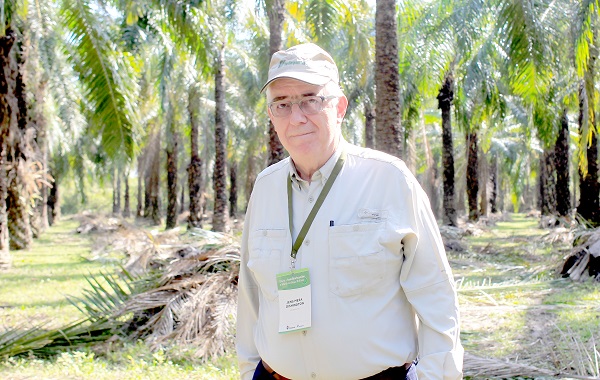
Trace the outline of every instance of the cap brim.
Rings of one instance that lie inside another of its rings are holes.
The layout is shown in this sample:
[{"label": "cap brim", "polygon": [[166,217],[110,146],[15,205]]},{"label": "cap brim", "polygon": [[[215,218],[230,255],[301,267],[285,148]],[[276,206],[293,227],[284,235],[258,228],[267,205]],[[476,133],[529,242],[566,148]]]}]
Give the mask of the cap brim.
[{"label": "cap brim", "polygon": [[283,73],[280,75],[278,75],[266,82],[260,91],[262,94],[269,84],[270,84],[276,80],[285,78],[298,80],[313,85],[322,86],[326,84],[332,80],[330,77],[317,74],[297,73]]}]

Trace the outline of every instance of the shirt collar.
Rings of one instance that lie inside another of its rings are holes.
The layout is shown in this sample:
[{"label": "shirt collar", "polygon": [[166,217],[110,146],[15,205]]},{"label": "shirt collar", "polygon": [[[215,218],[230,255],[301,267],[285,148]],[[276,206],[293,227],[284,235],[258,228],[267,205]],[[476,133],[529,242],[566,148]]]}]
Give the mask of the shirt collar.
[{"label": "shirt collar", "polygon": [[[324,165],[315,172],[311,178],[312,182],[319,181],[323,184],[325,183],[331,174],[336,163],[341,154],[342,150],[346,143],[345,139],[341,136],[337,149]],[[290,167],[290,176],[292,180],[292,183],[296,185],[300,188],[305,184],[308,185],[308,181],[303,180],[298,173],[293,160],[290,159],[291,164]]]}]

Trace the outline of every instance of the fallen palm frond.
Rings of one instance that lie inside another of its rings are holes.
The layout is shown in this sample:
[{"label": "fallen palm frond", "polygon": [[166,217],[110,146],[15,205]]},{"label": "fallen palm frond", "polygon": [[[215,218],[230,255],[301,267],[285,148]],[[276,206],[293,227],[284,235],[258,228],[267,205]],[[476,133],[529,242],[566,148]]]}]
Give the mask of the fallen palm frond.
[{"label": "fallen palm frond", "polygon": [[154,348],[172,342],[191,344],[197,347],[199,356],[223,354],[233,341],[233,326],[237,297],[237,278],[239,271],[239,253],[236,247],[227,246],[213,251],[200,253],[173,261],[158,281],[159,286],[138,294],[125,303],[116,316],[118,317],[132,313],[137,326],[131,334],[137,337],[147,339]]},{"label": "fallen palm frond", "polygon": [[564,277],[568,277],[576,281],[582,281],[591,278],[600,281],[600,229],[592,229],[582,226],[575,234],[575,243],[569,256],[565,258],[563,266],[560,274]]},{"label": "fallen palm frond", "polygon": [[479,378],[498,378],[531,377],[548,376],[555,377],[557,374],[551,371],[524,364],[505,361],[497,359],[483,358],[465,352],[463,365],[464,369],[464,375]]},{"label": "fallen palm frond", "polygon": [[32,353],[39,356],[48,356],[53,355],[66,349],[74,349],[89,346],[95,343],[105,341],[112,336],[113,323],[107,319],[97,320],[91,323],[87,318],[68,325],[59,329],[52,329],[48,330],[44,328],[45,324],[40,324],[30,327],[27,322],[0,333],[0,357],[9,357],[19,355],[26,353]]},{"label": "fallen palm frond", "polygon": [[517,288],[521,290],[537,288],[549,285],[557,285],[566,280],[555,279],[551,280],[539,280],[519,281],[494,283],[490,280],[485,279],[480,282],[466,282],[461,280],[457,281],[457,289],[458,293],[471,292],[492,291],[497,290],[508,290]]},{"label": "fallen palm frond", "polygon": [[531,378],[542,377],[565,378],[588,380],[597,380],[598,376],[587,376],[572,374],[561,373],[536,367],[531,365],[496,359],[484,358],[467,353],[465,353],[464,361],[463,365],[464,369],[463,375],[475,378],[496,378],[500,379],[515,378]]},{"label": "fallen palm frond", "polygon": [[[464,375],[476,378],[534,378],[540,376],[548,376],[558,378],[565,378],[589,380],[596,380],[600,378],[599,353],[593,336],[587,345],[580,341],[572,331],[563,331],[555,325],[554,326],[561,334],[559,342],[548,342],[544,340],[537,343],[537,355],[533,355],[527,362],[521,362],[489,358],[483,358],[466,352],[463,363]],[[551,364],[554,368],[541,368],[529,363],[531,362]],[[566,349],[561,350],[562,355],[558,355],[556,351],[557,344],[562,344]],[[548,357],[553,358],[548,361]]]},{"label": "fallen palm frond", "polygon": [[[190,344],[196,347],[198,356],[205,357],[223,354],[233,344],[233,328],[237,298],[237,279],[239,271],[239,248],[232,237],[208,231],[193,229],[184,233],[170,231],[163,234],[141,230],[125,224],[98,220],[98,224],[114,226],[106,229],[94,225],[94,219],[85,218],[82,223],[87,231],[95,231],[100,235],[107,231],[111,237],[110,249],[117,247],[127,247],[124,253],[127,263],[119,275],[103,274],[95,278],[88,277],[89,289],[85,290],[82,297],[69,299],[84,315],[84,319],[61,329],[45,330],[43,324],[28,328],[24,325],[0,333],[0,356],[12,356],[29,352],[44,356],[57,353],[65,349],[95,344],[117,335],[124,340],[145,339],[155,348],[171,344]],[[96,252],[96,256],[101,256],[103,252]]]}]

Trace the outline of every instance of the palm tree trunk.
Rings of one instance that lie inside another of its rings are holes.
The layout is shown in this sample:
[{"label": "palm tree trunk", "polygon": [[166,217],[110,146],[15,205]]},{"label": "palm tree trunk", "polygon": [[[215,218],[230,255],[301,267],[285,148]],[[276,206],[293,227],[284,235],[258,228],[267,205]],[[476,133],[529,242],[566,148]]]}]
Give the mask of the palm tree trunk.
[{"label": "palm tree trunk", "polygon": [[[267,3],[267,13],[269,20],[269,29],[270,33],[269,38],[269,59],[276,52],[282,49],[283,44],[282,39],[283,24],[285,19],[285,0],[274,0]],[[285,156],[284,149],[276,133],[272,123],[269,119],[269,125],[268,129],[269,133],[268,154],[268,165],[271,165],[282,160]]]},{"label": "palm tree trunk", "polygon": [[237,213],[237,202],[238,198],[237,187],[237,164],[233,159],[229,166],[230,181],[229,202],[229,215],[231,218],[235,218]]},{"label": "palm tree trunk", "polygon": [[499,191],[498,183],[498,161],[497,156],[498,155],[494,154],[491,161],[490,174],[491,192],[489,200],[490,202],[491,213],[493,214],[498,212],[498,189]]},{"label": "palm tree trunk", "polygon": [[7,161],[7,153],[10,123],[9,110],[9,92],[8,79],[5,74],[9,71],[9,54],[15,41],[15,33],[7,29],[6,35],[0,37],[0,64],[1,68],[0,73],[0,270],[9,269],[12,264],[12,259],[9,250],[9,240],[8,221],[7,206],[6,202],[8,186],[8,180],[6,167]]},{"label": "palm tree trunk", "polygon": [[143,173],[145,173],[144,164],[143,154],[139,154],[138,159],[137,182],[138,187],[137,188],[137,201],[136,214],[136,218],[139,218],[143,216],[143,186],[144,181],[142,180],[144,177]]},{"label": "palm tree trunk", "polygon": [[213,174],[214,188],[214,199],[213,220],[212,227],[213,231],[222,232],[227,231],[227,203],[226,172],[226,136],[225,113],[224,71],[224,43],[219,50],[216,62],[215,85],[215,165]]},{"label": "palm tree trunk", "polygon": [[432,210],[437,219],[440,207],[437,191],[436,181],[437,175],[437,169],[429,141],[427,137],[425,125],[422,115],[421,114],[420,122],[420,126],[426,165],[423,182],[423,187],[427,194],[430,201]]},{"label": "palm tree trunk", "polygon": [[[597,134],[592,130],[588,130],[591,135],[589,144],[586,144],[586,149],[587,167],[579,165],[580,187],[580,195],[579,204],[577,210],[581,217],[593,225],[600,225],[600,213],[599,206],[600,188],[598,182],[598,154],[597,143],[598,145]],[[580,88],[580,105],[579,120],[580,134],[584,140],[588,135],[584,132],[589,129],[585,126],[586,114],[592,119],[588,122],[595,128],[595,124],[593,106],[593,102],[588,102],[588,92],[593,91],[593,86],[587,86],[582,84]]]},{"label": "palm tree trunk", "polygon": [[160,132],[154,132],[150,140],[147,152],[148,156],[147,157],[147,175],[146,192],[147,212],[145,211],[144,216],[152,220],[155,225],[161,225],[161,219],[160,182]]},{"label": "palm tree trunk", "polygon": [[244,210],[246,210],[248,201],[249,201],[256,177],[256,169],[257,165],[256,161],[256,156],[254,153],[254,149],[253,144],[249,144],[247,148],[246,159],[246,174],[244,188],[244,192],[246,201],[246,205],[244,206]]},{"label": "palm tree trunk", "polygon": [[[7,182],[7,175],[5,167],[6,159],[6,139],[7,137],[4,132],[4,121],[0,126],[0,271],[8,269],[12,266],[12,259],[9,250],[9,241],[8,220],[6,200],[8,183]],[[2,111],[6,110],[3,100],[4,96],[0,92],[0,107],[2,107]],[[1,82],[2,78],[0,76],[0,87],[2,86]],[[3,111],[1,115],[6,115]]]},{"label": "palm tree trunk", "polygon": [[113,169],[113,203],[112,212],[115,216],[121,213],[121,185],[120,170],[115,166]]},{"label": "palm tree trunk", "polygon": [[455,192],[454,175],[455,177],[451,115],[451,106],[453,99],[454,82],[452,74],[450,72],[446,75],[444,83],[437,96],[438,102],[438,107],[441,111],[442,117],[442,154],[443,176],[443,206],[444,210],[443,223],[450,226],[457,226],[457,220],[454,196]]},{"label": "palm tree trunk", "polygon": [[[47,80],[43,80],[38,83],[35,92],[35,102],[34,113],[36,134],[35,141],[37,159],[40,164],[40,169],[44,176],[48,171],[48,151],[47,128],[47,123],[44,115],[43,108],[45,102],[46,94]],[[38,186],[40,193],[40,197],[36,200],[35,209],[33,214],[36,222],[31,224],[34,229],[34,237],[39,237],[41,233],[49,227],[48,214],[48,184],[41,182]],[[50,178],[47,178],[48,182],[52,182]]]},{"label": "palm tree trunk", "polygon": [[[177,131],[175,130],[176,124],[174,120],[173,121],[170,115],[167,128],[167,147],[166,151],[167,155],[167,197],[168,201],[166,223],[166,229],[173,229],[177,224],[177,203],[178,198],[177,189],[177,183],[178,181],[177,176],[178,172],[177,163],[178,137]],[[172,110],[168,113],[172,114]]]},{"label": "palm tree trunk", "polygon": [[124,195],[124,200],[123,217],[128,218],[131,216],[130,197],[129,176],[129,169],[125,172],[124,179],[125,188]]},{"label": "palm tree trunk", "polygon": [[180,200],[180,204],[179,213],[181,214],[185,212],[186,211],[185,202],[185,186],[183,183],[181,186]]},{"label": "palm tree trunk", "polygon": [[488,193],[489,173],[489,169],[486,157],[480,149],[479,151],[479,155],[482,159],[478,160],[478,176],[480,184],[480,192],[479,196],[480,202],[479,211],[479,215],[484,217],[488,217]]},{"label": "palm tree trunk", "polygon": [[561,216],[567,216],[570,212],[570,199],[571,197],[569,187],[569,130],[567,112],[566,107],[563,111],[561,118],[561,127],[555,145],[555,163],[557,176],[556,189],[556,196],[557,200],[556,207],[557,214]]},{"label": "palm tree trunk", "polygon": [[468,154],[467,163],[467,172],[466,176],[467,186],[466,185],[469,211],[469,220],[473,221],[477,220],[479,216],[477,200],[479,190],[478,175],[478,138],[476,132],[471,132],[466,134],[467,150]]},{"label": "palm tree trunk", "polygon": [[197,120],[194,113],[195,105],[194,101],[196,93],[191,89],[188,98],[188,110],[191,126],[190,142],[191,150],[191,158],[190,163],[187,169],[188,173],[189,210],[188,224],[188,228],[202,228],[202,160],[199,154],[199,128]]},{"label": "palm tree trunk", "polygon": [[7,199],[8,219],[8,229],[10,237],[10,249],[15,250],[19,250],[28,248],[32,241],[32,232],[30,223],[29,212],[27,201],[21,194],[19,190],[20,186],[20,177],[19,172],[26,163],[22,161],[17,165],[21,166],[20,170],[13,166],[9,173],[9,178]]},{"label": "palm tree trunk", "polygon": [[52,225],[56,222],[60,220],[61,216],[60,203],[61,203],[60,196],[60,187],[59,189],[60,179],[61,179],[58,171],[54,170],[50,172],[50,173],[54,181],[52,187],[49,189],[48,202],[49,213],[48,214],[49,224]]},{"label": "palm tree trunk", "polygon": [[554,148],[549,149],[545,149],[541,158],[540,167],[540,189],[541,211],[541,215],[551,215],[555,214],[556,208],[556,191],[555,170]]},{"label": "palm tree trunk", "polygon": [[33,188],[35,184],[26,182],[32,181],[28,175],[30,171],[27,161],[32,155],[28,147],[32,145],[33,141],[27,141],[27,127],[28,119],[27,112],[26,91],[22,73],[24,63],[20,49],[14,49],[10,55],[9,62],[14,60],[17,64],[10,64],[9,73],[9,95],[12,83],[17,107],[11,111],[11,118],[16,118],[16,123],[11,120],[11,133],[13,137],[13,144],[8,148],[12,161],[9,166],[7,203],[10,244],[10,249],[25,249],[29,247],[33,237],[30,218],[30,204],[33,194],[21,192],[26,188]]},{"label": "palm tree trunk", "polygon": [[365,147],[370,148],[375,148],[375,112],[372,107],[370,102],[366,101],[364,105],[365,121]]},{"label": "palm tree trunk", "polygon": [[402,157],[402,145],[399,76],[398,65],[399,60],[398,55],[396,0],[377,0],[376,5],[376,46],[375,67],[376,101],[377,118],[376,123],[376,148],[380,150],[398,157]]}]

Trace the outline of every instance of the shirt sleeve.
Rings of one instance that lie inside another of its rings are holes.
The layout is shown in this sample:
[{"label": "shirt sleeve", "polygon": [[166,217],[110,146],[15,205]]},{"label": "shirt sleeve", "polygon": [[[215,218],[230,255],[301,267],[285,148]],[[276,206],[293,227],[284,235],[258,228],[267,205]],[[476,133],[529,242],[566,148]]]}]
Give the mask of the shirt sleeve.
[{"label": "shirt sleeve", "polygon": [[243,230],[241,246],[241,253],[240,272],[238,282],[238,301],[236,335],[236,347],[241,378],[243,380],[251,380],[255,369],[260,359],[254,340],[254,329],[257,323],[259,303],[258,302],[258,288],[247,266],[248,258],[248,246],[249,222],[251,219],[251,203],[250,201],[246,215],[246,222]]},{"label": "shirt sleeve", "polygon": [[431,209],[427,196],[415,180],[410,184],[412,197],[408,204],[412,233],[406,234],[402,242],[405,258],[400,275],[401,284],[409,301],[415,310],[419,321],[418,337],[419,351],[419,362],[416,367],[418,379],[442,379],[447,380],[462,379],[463,351],[460,340],[458,301],[453,278],[437,223]]}]

